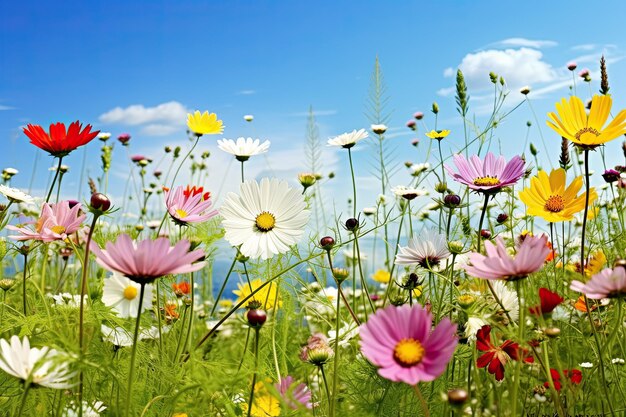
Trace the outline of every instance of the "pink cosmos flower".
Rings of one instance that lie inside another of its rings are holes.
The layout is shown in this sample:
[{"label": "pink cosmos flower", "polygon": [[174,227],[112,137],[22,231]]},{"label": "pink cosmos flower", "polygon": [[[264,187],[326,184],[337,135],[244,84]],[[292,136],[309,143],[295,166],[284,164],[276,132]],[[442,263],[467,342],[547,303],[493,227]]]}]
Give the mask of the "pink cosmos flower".
[{"label": "pink cosmos flower", "polygon": [[186,240],[179,241],[175,246],[171,247],[168,238],[159,238],[155,240],[145,240],[136,244],[127,234],[120,234],[115,243],[108,242],[104,251],[92,240],[90,247],[96,257],[96,261],[105,269],[123,274],[130,279],[141,284],[149,283],[165,275],[185,273],[196,271],[202,268],[207,262],[196,262],[204,257],[204,252],[200,250],[189,251],[190,243]]},{"label": "pink cosmos flower", "polygon": [[308,387],[303,383],[295,384],[294,378],[290,376],[281,379],[279,383],[275,384],[276,388],[281,395],[284,402],[292,409],[296,410],[303,407],[311,410],[313,406],[311,402],[312,395]]},{"label": "pink cosmos flower", "polygon": [[189,185],[186,187],[179,186],[173,191],[166,191],[166,205],[169,213],[176,223],[182,225],[189,223],[198,223],[203,222],[218,214],[217,210],[209,210],[212,205],[209,192],[203,192],[203,187],[190,187]]},{"label": "pink cosmos flower", "polygon": [[454,180],[461,183],[478,192],[489,193],[495,193],[499,191],[503,188],[515,184],[524,174],[524,161],[521,157],[516,155],[507,163],[503,156],[496,158],[490,151],[482,162],[478,155],[474,155],[468,160],[461,154],[454,155],[454,161],[459,173],[454,172],[449,166],[445,166],[448,173],[452,176]]},{"label": "pink cosmos flower", "polygon": [[593,299],[614,298],[626,296],[626,269],[622,267],[617,267],[614,269],[606,268],[599,273],[593,276],[587,283],[583,283],[577,280],[572,281],[569,289],[584,293],[587,297]]},{"label": "pink cosmos flower", "polygon": [[449,319],[445,317],[431,332],[432,322],[432,316],[428,310],[417,304],[413,306],[403,305],[399,307],[391,306],[378,310],[374,315],[370,316],[368,321],[360,327],[361,347],[361,352],[370,362],[379,367],[378,372],[382,377],[395,382],[403,382],[412,385],[425,381],[431,381],[437,378],[445,369],[453,354],[457,344],[456,331],[456,325],[451,323]]},{"label": "pink cosmos flower", "polygon": [[9,236],[11,238],[19,241],[32,240],[39,240],[45,242],[51,242],[57,240],[65,240],[70,235],[78,230],[86,217],[81,211],[81,204],[77,204],[71,205],[69,199],[55,204],[45,203],[42,208],[41,214],[39,218],[36,222],[30,222],[35,224],[34,230],[24,227],[7,226],[8,229],[21,233],[21,235]]},{"label": "pink cosmos flower", "polygon": [[530,236],[526,237],[517,248],[517,253],[514,258],[509,254],[502,238],[498,236],[495,245],[489,241],[485,241],[486,256],[479,253],[473,253],[469,254],[469,258],[470,264],[463,267],[467,273],[475,277],[492,280],[502,280],[513,281],[527,277],[528,275],[541,269],[547,256],[551,250],[547,245],[547,237],[543,235],[538,237]]}]

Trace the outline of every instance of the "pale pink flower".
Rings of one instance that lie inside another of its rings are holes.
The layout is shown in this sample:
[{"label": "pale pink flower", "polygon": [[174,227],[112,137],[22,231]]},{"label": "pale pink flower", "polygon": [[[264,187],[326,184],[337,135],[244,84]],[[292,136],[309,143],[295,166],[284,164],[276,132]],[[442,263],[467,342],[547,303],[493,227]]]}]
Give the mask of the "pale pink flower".
[{"label": "pale pink flower", "polygon": [[7,226],[8,229],[16,231],[21,234],[8,237],[19,241],[32,240],[39,240],[45,242],[50,242],[58,240],[65,240],[70,235],[78,230],[85,219],[85,214],[81,212],[81,203],[71,206],[69,201],[65,200],[55,204],[44,203],[39,219],[35,222],[30,222],[35,224],[34,230],[30,228],[24,227]]},{"label": "pale pink flower", "polygon": [[585,283],[575,280],[570,285],[571,290],[584,293],[587,297],[592,299],[615,298],[626,296],[626,269],[620,266],[614,269],[606,268],[599,273],[592,276],[589,281]]},{"label": "pale pink flower", "polygon": [[212,203],[209,192],[204,192],[203,187],[190,187],[189,185],[186,187],[179,186],[172,191],[166,191],[166,206],[170,215],[176,223],[183,225],[190,223],[198,223],[206,221],[219,213],[215,210],[210,210]]},{"label": "pale pink flower", "polygon": [[470,253],[469,258],[470,264],[463,267],[467,273],[475,277],[484,279],[514,281],[520,279],[525,278],[530,274],[539,270],[543,267],[546,258],[551,251],[546,235],[537,237],[531,236],[526,237],[517,249],[517,254],[513,257],[509,254],[502,238],[498,236],[495,245],[489,241],[485,241],[486,256],[479,253]]},{"label": "pale pink flower", "polygon": [[102,250],[93,240],[90,247],[96,257],[96,262],[104,268],[113,272],[118,272],[130,279],[141,284],[149,283],[165,275],[186,273],[196,271],[204,267],[206,261],[198,262],[205,255],[203,251],[198,249],[189,252],[190,244],[187,240],[180,240],[175,246],[171,247],[168,238],[159,238],[155,240],[146,240],[136,243],[126,234],[120,234],[115,243],[107,242],[106,250]]},{"label": "pale pink flower", "polygon": [[283,400],[290,408],[295,410],[302,408],[312,409],[313,406],[311,402],[312,394],[305,383],[296,384],[294,378],[290,376],[287,376],[279,380],[281,381],[275,385]]},{"label": "pale pink flower", "polygon": [[455,181],[459,182],[478,192],[489,193],[499,192],[502,188],[513,185],[525,174],[524,166],[525,162],[521,157],[516,155],[507,163],[503,156],[496,158],[493,153],[488,152],[483,162],[477,155],[474,155],[467,160],[463,155],[459,154],[454,155],[454,162],[459,172],[454,172],[447,164],[445,168]]}]

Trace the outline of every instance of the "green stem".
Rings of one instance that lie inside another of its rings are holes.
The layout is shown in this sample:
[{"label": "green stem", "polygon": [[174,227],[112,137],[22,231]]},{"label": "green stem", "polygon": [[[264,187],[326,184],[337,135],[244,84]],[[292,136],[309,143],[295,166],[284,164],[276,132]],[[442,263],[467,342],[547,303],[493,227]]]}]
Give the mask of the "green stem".
[{"label": "green stem", "polygon": [[[341,322],[340,317],[340,297],[337,297],[336,306],[336,324],[335,347],[334,365],[333,376],[333,396],[331,403],[331,411],[330,416],[334,415],[336,409],[338,397],[338,382],[339,378],[338,373],[339,356],[340,352],[339,350],[340,326]],[[337,286],[340,286],[339,282]]]},{"label": "green stem", "polygon": [[63,157],[59,157],[59,159],[57,167],[53,180],[46,198],[46,203],[48,203],[50,199],[52,193],[57,179],[59,175],[61,169],[62,161]]},{"label": "green stem", "polygon": [[193,145],[185,156],[182,160],[177,169],[172,180],[170,189],[173,189],[175,182],[180,170],[188,157],[189,157],[197,145],[201,136],[201,135],[197,136],[196,135],[196,139]]},{"label": "green stem", "polygon": [[134,374],[136,355],[137,346],[139,333],[142,308],[143,301],[145,289],[145,283],[140,283],[140,290],[138,310],[137,315],[136,322],[133,339],[133,343],[131,351],[131,355],[129,373],[127,387],[127,394],[125,404],[125,411],[124,415],[127,417],[130,415],[130,405],[132,397],[133,378]]},{"label": "green stem", "polygon": [[24,390],[21,396],[20,405],[19,407],[17,416],[20,417],[23,415],[24,408],[26,403],[27,396],[30,390],[30,385],[31,385],[29,381],[26,381],[24,386]]},{"label": "green stem", "polygon": [[353,199],[352,203],[353,209],[353,217],[356,218],[357,205],[356,204],[356,185],[352,158],[351,154],[351,150],[352,149],[348,148],[348,154],[350,167],[351,175],[353,190]]},{"label": "green stem", "polygon": [[[189,321],[187,329],[186,338],[185,336],[184,342],[185,352],[188,348],[189,340],[190,340],[193,328],[192,326],[193,322],[194,314],[194,275],[192,271],[190,274],[190,285],[191,289],[190,291],[191,299],[189,315]],[[176,357],[178,358],[178,354]]]},{"label": "green stem", "polygon": [[237,256],[235,255],[232,262],[227,274],[224,280],[217,296],[214,302],[214,304],[209,315],[209,318],[212,318],[214,313],[215,313],[217,307],[229,278],[233,270],[237,260]]},{"label": "green stem", "polygon": [[477,238],[477,252],[480,253],[481,251],[481,233],[485,215],[486,214],[489,198],[490,195],[488,193],[484,193],[485,198],[480,218],[479,223]]},{"label": "green stem", "polygon": [[28,261],[28,253],[26,252],[23,254],[24,258],[24,262],[23,281],[23,287],[22,285],[23,293],[23,313],[25,317],[27,314],[27,298],[26,283],[27,279]]},{"label": "green stem", "polygon": [[327,380],[323,366],[324,365],[319,365],[319,369],[320,369],[322,375],[325,388],[328,401],[329,405],[328,404],[329,410],[329,416],[332,417],[334,416],[333,412],[332,403],[331,397]]},{"label": "green stem", "polygon": [[259,330],[261,329],[259,327],[255,327],[255,337],[254,358],[255,356],[254,370],[251,389],[250,396],[248,404],[247,417],[251,416],[254,393],[258,369],[258,351],[260,334]]}]

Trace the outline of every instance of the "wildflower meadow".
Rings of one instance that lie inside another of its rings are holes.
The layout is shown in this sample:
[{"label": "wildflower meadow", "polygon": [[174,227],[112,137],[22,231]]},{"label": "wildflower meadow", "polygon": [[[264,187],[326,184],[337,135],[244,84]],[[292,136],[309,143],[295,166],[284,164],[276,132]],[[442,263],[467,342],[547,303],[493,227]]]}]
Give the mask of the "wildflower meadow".
[{"label": "wildflower meadow", "polygon": [[[547,113],[534,113],[532,88],[510,89],[505,73],[482,74],[491,91],[489,113],[476,118],[463,69],[453,71],[455,110],[443,110],[432,96],[432,105],[422,111],[390,108],[381,59],[373,57],[362,123],[328,137],[319,134],[319,119],[312,108],[302,122],[299,143],[303,162],[297,177],[252,169],[281,149],[268,138],[240,132],[238,126],[254,126],[254,114],[241,115],[237,123],[222,116],[210,100],[178,121],[183,145],[152,146],[150,155],[135,152],[142,134],[103,131],[96,120],[29,121],[19,129],[17,140],[29,145],[27,159],[36,166],[52,166],[46,177],[3,166],[0,188],[0,416],[258,416],[575,416],[626,415],[626,326],[623,300],[626,295],[626,110],[617,105],[626,89],[613,86],[604,55],[585,71],[574,61],[561,68],[568,77]],[[515,112],[529,118],[516,154],[502,147],[497,131]],[[401,128],[411,140],[395,138],[388,124],[391,114],[407,120]],[[331,153],[343,170],[324,170],[322,152]],[[207,186],[208,178],[237,183],[231,191]],[[80,189],[67,185],[69,172],[75,173]],[[227,159],[228,167],[213,162],[217,154]],[[361,186],[365,176],[372,187]]]}]

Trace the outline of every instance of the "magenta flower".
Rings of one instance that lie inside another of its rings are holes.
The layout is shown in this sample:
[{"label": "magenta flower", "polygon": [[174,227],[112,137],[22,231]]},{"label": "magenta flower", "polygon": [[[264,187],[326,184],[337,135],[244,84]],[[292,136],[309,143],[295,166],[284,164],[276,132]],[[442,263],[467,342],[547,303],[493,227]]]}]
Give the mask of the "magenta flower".
[{"label": "magenta flower", "polygon": [[437,378],[445,369],[453,354],[457,344],[456,331],[456,325],[451,323],[449,319],[445,317],[431,332],[432,322],[432,314],[417,303],[413,306],[403,305],[399,307],[391,306],[378,310],[374,315],[370,316],[368,321],[360,327],[361,347],[361,352],[370,362],[379,367],[378,372],[382,377],[395,382],[403,382],[412,385],[425,381],[431,381]]},{"label": "magenta flower", "polygon": [[312,395],[306,384],[302,383],[296,385],[293,377],[287,376],[281,379],[279,383],[275,384],[276,388],[281,395],[282,400],[286,403],[289,408],[296,410],[303,407],[311,410],[313,406],[311,402]]},{"label": "magenta flower", "polygon": [[622,267],[617,267],[614,269],[607,268],[595,275],[586,283],[575,280],[570,285],[571,290],[584,293],[587,297],[592,299],[615,298],[626,296],[626,269]]},{"label": "magenta flower", "polygon": [[71,205],[69,199],[55,204],[45,203],[42,208],[41,214],[38,220],[34,222],[35,226],[34,230],[24,227],[7,226],[8,229],[17,231],[22,235],[8,237],[19,241],[32,240],[39,240],[45,242],[50,242],[58,240],[65,240],[70,235],[79,229],[86,216],[81,211],[81,207],[80,203]]},{"label": "magenta flower", "polygon": [[507,163],[503,156],[496,158],[490,151],[482,162],[477,155],[474,155],[468,160],[461,154],[454,155],[454,161],[459,173],[455,173],[449,166],[445,166],[448,173],[452,176],[454,180],[461,183],[478,192],[489,193],[494,193],[498,192],[503,188],[515,184],[524,174],[524,160],[520,157],[516,155]]},{"label": "magenta flower", "polygon": [[186,240],[179,241],[175,246],[171,247],[168,238],[159,238],[155,240],[145,240],[135,244],[127,234],[120,234],[115,243],[108,242],[104,251],[92,240],[90,247],[96,257],[97,263],[107,270],[120,273],[132,280],[141,284],[149,283],[165,275],[185,273],[196,271],[202,268],[207,262],[197,262],[206,254],[201,250],[189,251],[190,243]]},{"label": "magenta flower", "polygon": [[218,214],[217,210],[209,210],[212,205],[209,192],[203,192],[203,187],[186,187],[179,186],[173,191],[166,191],[166,204],[169,214],[177,224],[182,225],[189,223],[198,223],[203,222]]},{"label": "magenta flower", "polygon": [[486,256],[479,253],[473,253],[469,254],[469,260],[471,264],[463,267],[468,274],[482,279],[514,281],[520,279],[525,278],[530,274],[539,270],[543,267],[544,262],[551,250],[548,244],[547,236],[543,235],[538,237],[528,236],[521,243],[517,249],[517,253],[514,258],[509,254],[505,245],[501,237],[496,237],[496,245],[487,240],[485,244]]}]

